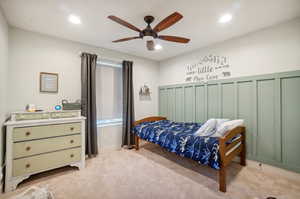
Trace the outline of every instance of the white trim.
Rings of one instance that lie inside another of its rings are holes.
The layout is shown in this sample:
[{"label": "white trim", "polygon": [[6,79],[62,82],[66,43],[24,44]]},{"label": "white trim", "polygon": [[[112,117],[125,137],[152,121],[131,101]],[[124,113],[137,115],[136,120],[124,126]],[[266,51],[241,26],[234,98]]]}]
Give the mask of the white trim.
[{"label": "white trim", "polygon": [[105,59],[101,59],[97,61],[97,66],[102,66],[100,65],[104,66],[113,67],[119,68],[122,68],[122,63],[116,62],[111,60]]},{"label": "white trim", "polygon": [[116,123],[112,123],[102,124],[98,124],[97,127],[100,128],[111,126],[115,126],[122,125],[122,122],[118,122]]}]

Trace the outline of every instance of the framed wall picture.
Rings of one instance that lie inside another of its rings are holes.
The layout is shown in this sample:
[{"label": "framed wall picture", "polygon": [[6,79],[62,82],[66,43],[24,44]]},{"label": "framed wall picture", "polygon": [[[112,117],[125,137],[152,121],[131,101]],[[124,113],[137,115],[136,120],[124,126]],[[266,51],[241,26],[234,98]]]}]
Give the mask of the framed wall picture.
[{"label": "framed wall picture", "polygon": [[58,74],[56,73],[51,73],[41,72],[40,75],[40,92],[51,93],[58,93]]}]

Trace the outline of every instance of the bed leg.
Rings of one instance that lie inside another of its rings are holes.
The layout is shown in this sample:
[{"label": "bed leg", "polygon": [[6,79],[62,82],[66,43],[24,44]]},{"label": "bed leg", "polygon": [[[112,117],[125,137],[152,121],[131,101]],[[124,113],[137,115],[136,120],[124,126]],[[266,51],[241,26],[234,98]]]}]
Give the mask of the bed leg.
[{"label": "bed leg", "polygon": [[246,166],[246,154],[244,149],[242,149],[242,151],[240,155],[240,165],[242,166]]},{"label": "bed leg", "polygon": [[135,135],[135,149],[138,150],[139,150],[139,137]]},{"label": "bed leg", "polygon": [[241,139],[242,146],[242,150],[240,156],[240,165],[245,166],[246,166],[246,145],[245,136],[245,132],[243,132],[242,135],[242,141]]},{"label": "bed leg", "polygon": [[219,171],[219,190],[222,192],[226,192],[226,167],[222,166]]}]

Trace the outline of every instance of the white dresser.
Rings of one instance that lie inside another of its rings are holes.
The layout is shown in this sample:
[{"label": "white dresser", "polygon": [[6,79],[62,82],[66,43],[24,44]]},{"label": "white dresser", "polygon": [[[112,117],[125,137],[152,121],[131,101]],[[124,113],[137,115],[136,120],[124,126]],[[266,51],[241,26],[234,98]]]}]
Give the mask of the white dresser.
[{"label": "white dresser", "polygon": [[34,174],[60,167],[68,165],[75,166],[81,169],[85,167],[85,118],[80,116],[65,118],[54,118],[31,120],[9,121],[5,123],[6,129],[6,157],[5,192],[14,190],[20,182]]}]

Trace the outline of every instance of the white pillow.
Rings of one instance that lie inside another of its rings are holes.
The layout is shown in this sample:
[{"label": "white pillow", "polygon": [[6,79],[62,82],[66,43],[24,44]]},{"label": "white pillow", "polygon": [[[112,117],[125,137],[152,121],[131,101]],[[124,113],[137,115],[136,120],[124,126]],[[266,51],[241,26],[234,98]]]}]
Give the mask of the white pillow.
[{"label": "white pillow", "polygon": [[243,126],[244,124],[244,120],[240,119],[238,120],[233,120],[222,123],[221,125],[217,127],[216,132],[213,136],[215,137],[219,137],[223,136],[226,132],[235,128],[239,126]]},{"label": "white pillow", "polygon": [[217,122],[216,127],[217,128],[223,123],[231,120],[227,119],[216,119]]},{"label": "white pillow", "polygon": [[204,123],[194,134],[194,136],[207,136],[212,133],[216,129],[217,121],[216,119],[210,119]]}]

